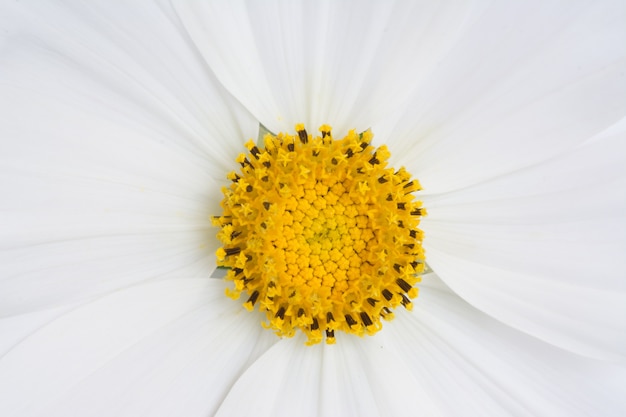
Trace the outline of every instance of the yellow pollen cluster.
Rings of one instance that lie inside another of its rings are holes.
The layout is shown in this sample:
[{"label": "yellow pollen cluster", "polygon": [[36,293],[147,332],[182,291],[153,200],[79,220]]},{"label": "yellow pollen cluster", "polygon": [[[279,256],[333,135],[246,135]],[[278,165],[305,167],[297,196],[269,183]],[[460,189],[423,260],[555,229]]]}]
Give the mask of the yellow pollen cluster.
[{"label": "yellow pollen cluster", "polygon": [[234,289],[227,289],[227,295],[236,299],[245,291],[247,299],[244,305],[250,311],[256,305],[266,313],[268,322],[264,326],[274,329],[278,335],[292,337],[298,328],[308,336],[307,344],[320,343],[325,332],[327,343],[334,343],[336,330],[358,335],[373,334],[382,328],[381,319],[393,319],[392,309],[401,305],[411,310],[411,299],[417,296],[416,284],[424,267],[422,233],[418,228],[420,218],[425,212],[413,194],[420,186],[403,167],[396,171],[386,165],[390,154],[385,146],[375,148],[370,145],[373,136],[369,130],[358,135],[353,129],[343,139],[333,140],[329,125],[320,127],[321,136],[311,137],[300,123],[296,127],[297,135],[265,134],[263,147],[249,141],[246,145],[249,152],[236,158],[242,167],[240,173],[230,173],[231,186],[223,189],[223,215],[212,219],[220,229],[218,236],[224,246],[217,251],[218,265],[229,268],[226,279],[234,282]]}]

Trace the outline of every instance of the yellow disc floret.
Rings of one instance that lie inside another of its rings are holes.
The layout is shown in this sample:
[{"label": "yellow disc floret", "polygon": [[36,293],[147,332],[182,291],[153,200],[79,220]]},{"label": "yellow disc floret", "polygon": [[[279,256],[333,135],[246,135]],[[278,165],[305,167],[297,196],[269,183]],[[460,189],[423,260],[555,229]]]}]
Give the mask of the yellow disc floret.
[{"label": "yellow disc floret", "polygon": [[320,342],[325,332],[327,343],[335,343],[335,330],[360,335],[373,334],[382,328],[381,318],[388,320],[394,316],[392,310],[400,305],[412,309],[411,299],[417,296],[416,284],[424,267],[422,233],[418,228],[420,218],[425,212],[413,194],[421,185],[403,168],[396,170],[386,167],[390,153],[384,145],[376,149],[370,145],[373,136],[369,130],[359,134],[352,130],[342,140],[333,140],[330,126],[324,125],[320,128],[321,136],[311,137],[300,123],[296,127],[297,135],[265,134],[263,147],[249,141],[246,145],[249,152],[238,157],[242,171],[227,175],[233,184],[223,190],[223,215],[214,218],[214,225],[221,227],[218,236],[224,246],[217,251],[218,265],[230,268],[226,278],[234,283],[234,288],[226,290],[228,295],[236,299],[246,292],[245,308],[252,310],[256,304],[266,313],[268,322],[264,324],[282,336],[293,336],[298,328],[308,336],[308,345]]}]

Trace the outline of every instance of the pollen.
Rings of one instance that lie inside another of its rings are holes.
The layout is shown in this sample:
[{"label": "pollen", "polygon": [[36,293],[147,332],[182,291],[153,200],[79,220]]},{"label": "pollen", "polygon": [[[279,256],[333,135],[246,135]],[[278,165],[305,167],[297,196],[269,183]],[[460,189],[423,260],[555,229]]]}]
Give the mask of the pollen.
[{"label": "pollen", "polygon": [[226,177],[233,182],[223,189],[222,215],[213,218],[213,223],[220,229],[217,235],[223,246],[217,252],[218,265],[229,269],[225,279],[233,284],[225,293],[235,300],[243,297],[243,306],[249,310],[257,308],[267,316],[262,326],[274,330],[279,336],[292,337],[298,329],[307,336],[307,344],[335,343],[336,333],[343,332],[360,336],[376,334],[382,327],[382,321],[392,319],[396,307],[412,308],[412,301],[418,294],[417,284],[424,269],[423,233],[418,227],[425,210],[413,194],[422,188],[403,167],[397,170],[386,166],[390,154],[385,145],[377,148],[371,145],[373,136],[370,130],[360,133],[353,130],[341,139],[335,140],[328,125],[319,128],[321,135],[313,137],[298,123],[295,135],[283,133],[264,135],[263,144],[246,143],[247,152],[236,158],[241,167],[239,173],[232,172]]}]

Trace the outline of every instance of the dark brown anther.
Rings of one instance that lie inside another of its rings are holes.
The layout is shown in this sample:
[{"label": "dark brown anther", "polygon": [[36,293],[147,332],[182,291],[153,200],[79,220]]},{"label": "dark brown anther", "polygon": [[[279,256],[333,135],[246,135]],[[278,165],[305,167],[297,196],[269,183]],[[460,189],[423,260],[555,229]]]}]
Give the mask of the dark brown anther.
[{"label": "dark brown anther", "polygon": [[235,174],[234,178],[232,178],[232,182],[237,183],[240,179],[241,177],[239,175]]},{"label": "dark brown anther", "polygon": [[409,233],[410,237],[412,238],[416,238],[417,236],[417,231],[415,230],[411,230]]},{"label": "dark brown anther", "polygon": [[248,302],[252,304],[253,305],[255,304],[259,296],[259,292],[258,291],[254,291],[250,297],[249,296]]},{"label": "dark brown anther", "polygon": [[269,180],[269,176],[265,175],[267,176],[264,176],[260,179],[264,182],[268,182]]},{"label": "dark brown anther", "polygon": [[393,198],[392,194],[388,194],[386,198],[386,201],[392,201],[393,199]]},{"label": "dark brown anther", "polygon": [[270,210],[269,209],[271,205],[271,203],[267,202],[263,202],[263,206],[266,210]]},{"label": "dark brown anther", "polygon": [[333,165],[337,165],[338,163],[338,162],[336,158],[332,158],[331,162]]},{"label": "dark brown anther", "polygon": [[348,158],[352,157],[354,154],[353,150],[350,148],[349,147],[345,154]]},{"label": "dark brown anther", "polygon": [[396,272],[401,273],[401,265],[397,264],[394,264],[393,267]]},{"label": "dark brown anther", "polygon": [[293,152],[295,148],[295,145],[292,143],[291,143],[287,145],[288,150],[291,152]]},{"label": "dark brown anther", "polygon": [[334,321],[333,313],[329,312],[327,314],[327,322],[329,323]]},{"label": "dark brown anther", "polygon": [[247,165],[253,169],[254,169],[254,167],[246,157],[243,162],[240,163],[240,164],[242,167],[243,168]]},{"label": "dark brown anther", "polygon": [[417,267],[420,263],[421,262],[413,261],[415,262],[411,262],[410,264],[413,268],[413,269],[417,268]]},{"label": "dark brown anther", "polygon": [[305,310],[301,308],[298,311],[297,316],[300,317],[304,315],[305,314]]},{"label": "dark brown anther", "polygon": [[253,189],[252,185],[248,185],[246,188],[246,192],[252,192],[253,190]]},{"label": "dark brown anther", "polygon": [[226,254],[226,256],[230,256],[239,254],[241,252],[241,248],[237,247],[235,248],[226,248],[224,249]]},{"label": "dark brown anther", "polygon": [[347,323],[350,328],[354,325],[358,323],[356,321],[351,315],[347,314],[349,315],[345,315],[345,318]]},{"label": "dark brown anther", "polygon": [[388,180],[384,177],[380,177],[379,179],[378,177],[378,182],[382,184],[388,182]]},{"label": "dark brown anther", "polygon": [[404,246],[410,249],[414,249],[415,248],[415,244],[411,243],[412,244],[404,244]]},{"label": "dark brown anther", "polygon": [[401,210],[405,210],[405,203],[403,202],[399,202],[401,203],[397,203],[397,208]]},{"label": "dark brown anther", "polygon": [[379,301],[372,298],[367,298],[367,302],[373,307],[375,307],[375,304]]},{"label": "dark brown anther", "polygon": [[319,324],[317,318],[313,318],[313,323],[311,325],[311,330],[314,331],[319,329]]},{"label": "dark brown anther", "polygon": [[381,162],[377,159],[377,155],[376,152],[375,152],[372,157],[368,162],[372,165],[378,164]]},{"label": "dark brown anther", "polygon": [[233,231],[230,236],[230,239],[233,240],[237,237],[241,235],[243,233],[240,231]]},{"label": "dark brown anther", "polygon": [[411,212],[410,214],[414,216],[421,216],[422,214],[422,210],[421,208],[417,208],[412,211]]},{"label": "dark brown anther", "polygon": [[365,312],[361,312],[360,315],[361,318],[363,323],[366,327],[371,326],[373,323],[371,319],[367,313]]},{"label": "dark brown anther", "polygon": [[318,151],[312,151],[312,156],[315,157],[319,156],[320,152]]},{"label": "dark brown anther", "polygon": [[239,268],[233,268],[233,272],[235,273],[235,277],[238,277],[236,276],[243,272],[243,269]]},{"label": "dark brown anther", "polygon": [[406,296],[407,295],[401,294],[402,298],[401,304],[405,307],[410,304],[411,304],[411,300]]},{"label": "dark brown anther", "polygon": [[397,227],[404,228],[404,225],[402,220],[399,220],[397,224],[399,226]]},{"label": "dark brown anther", "polygon": [[326,337],[328,338],[332,338],[336,337],[334,335],[334,330],[330,329],[328,329],[324,332],[326,332]]},{"label": "dark brown anther", "polygon": [[271,167],[271,162],[269,161],[264,161],[263,164],[264,167],[269,168]]},{"label": "dark brown anther", "polygon": [[383,289],[382,294],[387,301],[389,301],[393,298],[393,294],[387,289]]},{"label": "dark brown anther", "polygon": [[251,154],[257,159],[259,159],[259,156],[260,152],[257,146],[254,146],[250,151]]},{"label": "dark brown anther", "polygon": [[298,131],[299,138],[302,144],[307,144],[308,142],[308,135],[305,129]]},{"label": "dark brown anther", "polygon": [[360,145],[360,146],[362,150],[362,151],[366,149],[369,145],[369,143],[367,142],[362,142]]},{"label": "dark brown anther", "polygon": [[385,317],[386,316],[392,313],[390,309],[386,307],[383,307],[381,311],[381,316]]},{"label": "dark brown anther", "polygon": [[275,317],[279,317],[280,319],[284,319],[285,312],[285,308],[284,307],[280,307],[280,308],[277,312],[275,316]]},{"label": "dark brown anther", "polygon": [[414,182],[412,181],[411,181],[407,183],[402,187],[404,188],[408,188],[412,186],[413,186]]},{"label": "dark brown anther", "polygon": [[406,292],[410,291],[411,287],[412,288],[410,284],[409,284],[404,280],[402,278],[398,278],[397,280],[396,278],[396,282],[401,289]]}]

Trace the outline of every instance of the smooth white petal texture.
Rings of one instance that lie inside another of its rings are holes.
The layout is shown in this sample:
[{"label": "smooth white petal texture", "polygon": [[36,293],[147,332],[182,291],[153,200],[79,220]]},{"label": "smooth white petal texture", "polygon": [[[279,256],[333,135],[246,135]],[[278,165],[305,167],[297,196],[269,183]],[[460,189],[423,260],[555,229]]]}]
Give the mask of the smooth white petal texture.
[{"label": "smooth white petal texture", "polygon": [[626,115],[621,120],[594,136],[588,139],[585,143],[591,143],[597,140],[602,139],[609,137],[626,133]]},{"label": "smooth white petal texture", "polygon": [[584,355],[623,361],[626,357],[626,283],[624,276],[626,265],[626,196],[623,191],[626,187],[626,132],[591,141],[564,155],[534,166],[458,191],[429,196],[423,199],[430,213],[423,222],[428,263],[451,288],[471,304],[499,320],[548,342]]},{"label": "smooth white petal texture", "polygon": [[428,79],[461,36],[464,28],[478,9],[463,1],[440,2],[320,1],[312,2],[286,0],[258,2],[254,1],[202,2],[174,1],[175,7],[190,35],[220,80],[265,126],[274,131],[292,131],[296,122],[304,122],[312,132],[324,123],[330,123],[337,137],[353,127],[362,131],[373,126],[378,139],[384,139],[392,123],[401,113],[416,83]]},{"label": "smooth white petal texture", "polygon": [[62,315],[25,339],[0,359],[0,415],[7,416],[96,416],[178,415],[193,416],[212,415],[238,376],[278,339],[259,325],[260,315],[247,313],[239,304],[223,296],[224,282],[212,279],[189,279],[179,278],[140,285],[116,292]]},{"label": "smooth white petal texture", "polygon": [[[447,416],[497,416],[560,417],[593,416],[619,417],[626,413],[626,398],[622,395],[626,381],[626,367],[585,358],[561,350],[507,326],[483,313],[462,300],[439,280],[435,274],[425,275],[413,312],[398,311],[397,318],[383,329],[380,343],[396,355],[403,364],[419,381],[428,381],[424,386],[427,395]],[[407,415],[421,415],[418,410]]]},{"label": "smooth white petal texture", "polygon": [[247,137],[256,137],[259,124],[220,87],[169,10],[153,5],[110,5],[106,2],[32,2],[27,5],[4,3],[0,12],[4,41],[0,56],[0,111],[4,117],[0,129],[0,192],[2,196],[0,226],[0,316],[17,314],[79,300],[145,280],[173,275],[204,276],[214,268],[214,251],[217,245],[209,217],[219,211],[220,187],[226,172],[235,168],[234,160]]},{"label": "smooth white petal texture", "polygon": [[397,416],[414,415],[413,410],[420,410],[420,415],[431,416],[440,415],[424,388],[428,381],[419,382],[406,368],[403,363],[375,338],[360,339],[351,335],[338,334],[336,345],[318,345],[311,347],[306,346],[304,337],[283,340],[275,345],[255,362],[235,384],[218,411],[217,416],[249,415],[262,416]]},{"label": "smooth white petal texture", "polygon": [[63,306],[50,309],[34,311],[29,313],[0,318],[0,358],[15,346],[34,332],[46,325],[60,316],[76,307],[76,305],[68,304],[64,304]]},{"label": "smooth white petal texture", "polygon": [[626,26],[624,20],[626,5],[623,1],[565,1],[495,2],[464,31],[463,35],[427,80],[418,79],[411,85],[415,94],[389,139],[394,162],[406,165],[421,181],[426,193],[440,193],[462,188],[544,160],[571,148],[602,131],[626,115]]}]

